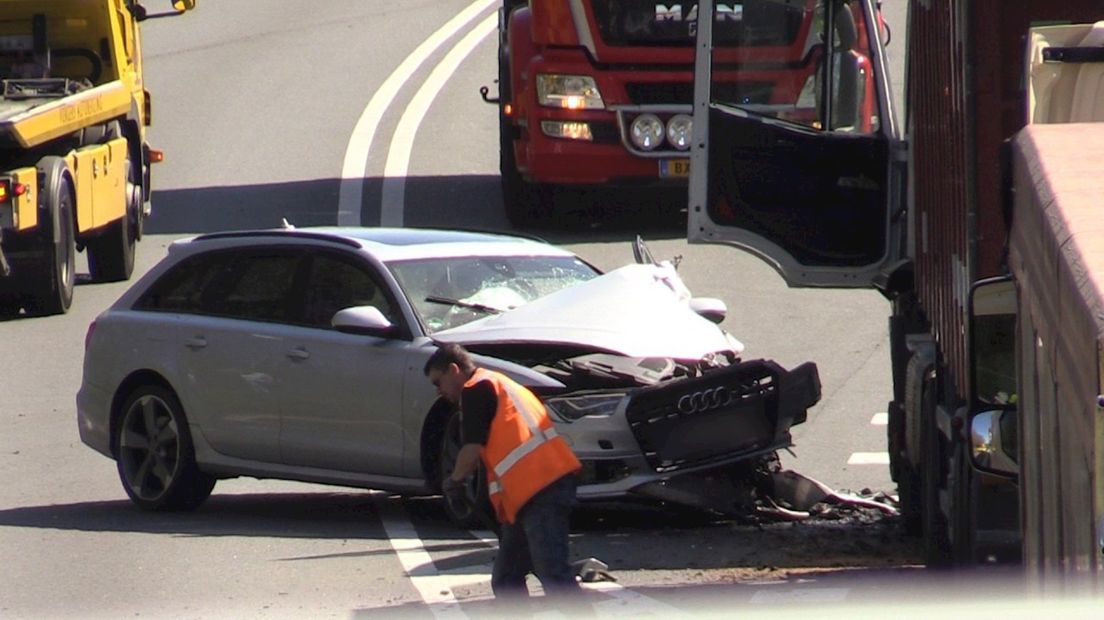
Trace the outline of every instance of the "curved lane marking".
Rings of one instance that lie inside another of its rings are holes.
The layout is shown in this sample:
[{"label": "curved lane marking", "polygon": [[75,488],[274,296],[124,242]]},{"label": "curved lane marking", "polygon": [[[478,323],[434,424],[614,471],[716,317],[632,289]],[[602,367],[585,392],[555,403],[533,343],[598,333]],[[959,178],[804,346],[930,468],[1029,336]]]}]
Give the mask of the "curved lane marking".
[{"label": "curved lane marking", "polygon": [[373,95],[357,122],[349,139],[343,162],[339,192],[338,226],[357,226],[362,224],[363,196],[363,183],[366,172],[370,148],[377,128],[382,121],[383,116],[394,100],[402,87],[419,67],[450,38],[492,5],[497,4],[497,0],[476,0],[446,23],[418,46],[389,76]]},{"label": "curved lane marking", "polygon": [[497,29],[498,14],[491,14],[471,30],[449,52],[434,69],[413,98],[403,114],[393,136],[384,171],[380,225],[402,227],[404,219],[404,205],[406,181],[415,136],[422,120],[428,112],[431,105],[448,80],[479,44]]}]

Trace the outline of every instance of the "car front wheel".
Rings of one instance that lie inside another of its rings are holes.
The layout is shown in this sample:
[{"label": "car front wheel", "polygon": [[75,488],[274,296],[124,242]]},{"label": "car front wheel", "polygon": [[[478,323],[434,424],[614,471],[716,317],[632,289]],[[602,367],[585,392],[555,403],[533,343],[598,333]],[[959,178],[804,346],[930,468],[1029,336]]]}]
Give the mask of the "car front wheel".
[{"label": "car front wheel", "polygon": [[198,471],[190,434],[183,410],[175,394],[162,386],[148,385],[136,389],[125,401],[116,427],[117,467],[125,491],[134,503],[147,510],[190,510],[196,508],[211,494],[216,478]]},{"label": "car front wheel", "polygon": [[[489,500],[486,475],[483,465],[481,463],[477,470],[468,480],[467,492],[468,500],[463,506],[457,505],[443,498],[445,509],[451,520],[458,525],[467,529],[487,528],[497,530],[493,508]],[[441,441],[438,463],[439,467],[439,480],[443,482],[453,471],[457,457],[462,446],[460,416],[458,412],[453,412],[449,417]]]}]

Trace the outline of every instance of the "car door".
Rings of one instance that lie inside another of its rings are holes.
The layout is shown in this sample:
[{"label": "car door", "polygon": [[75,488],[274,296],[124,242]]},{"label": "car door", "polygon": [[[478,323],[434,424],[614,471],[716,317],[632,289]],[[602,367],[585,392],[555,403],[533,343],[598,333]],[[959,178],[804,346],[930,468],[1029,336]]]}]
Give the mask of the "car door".
[{"label": "car door", "polygon": [[[870,0],[745,0],[739,12],[716,10],[720,5],[708,0],[699,3],[693,143],[689,202],[688,239],[692,242],[730,243],[765,258],[792,286],[869,286],[876,275],[902,256],[904,151],[892,106],[877,14]],[[741,82],[768,85],[757,98],[739,96]]]},{"label": "car door", "polygon": [[200,295],[197,314],[190,316],[179,328],[178,361],[183,382],[183,404],[197,429],[214,450],[229,457],[272,463],[279,463],[279,366],[286,348],[295,284],[304,255],[302,251],[289,248],[248,248],[222,251],[208,255],[212,270]]},{"label": "car door", "polygon": [[[404,440],[401,423],[403,380],[410,341],[403,336],[402,319],[393,297],[371,265],[359,257],[335,251],[321,251],[312,255],[302,299],[302,318],[294,336],[283,343],[280,377],[284,378],[282,393],[283,418],[280,442],[283,461],[290,465],[381,475],[400,475]],[[371,304],[397,325],[393,335],[383,336],[341,333],[331,327],[331,318],[340,309]]]}]

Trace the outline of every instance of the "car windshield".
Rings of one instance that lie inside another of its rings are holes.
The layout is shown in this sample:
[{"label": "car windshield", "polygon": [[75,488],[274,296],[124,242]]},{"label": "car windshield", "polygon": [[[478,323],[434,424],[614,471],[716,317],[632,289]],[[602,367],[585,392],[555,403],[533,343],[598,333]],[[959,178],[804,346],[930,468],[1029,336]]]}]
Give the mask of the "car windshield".
[{"label": "car windshield", "polygon": [[449,329],[494,314],[507,311],[544,296],[596,277],[599,273],[578,258],[567,256],[508,256],[504,257],[463,257],[423,259],[388,262],[387,266],[398,281],[414,309],[427,334]]}]

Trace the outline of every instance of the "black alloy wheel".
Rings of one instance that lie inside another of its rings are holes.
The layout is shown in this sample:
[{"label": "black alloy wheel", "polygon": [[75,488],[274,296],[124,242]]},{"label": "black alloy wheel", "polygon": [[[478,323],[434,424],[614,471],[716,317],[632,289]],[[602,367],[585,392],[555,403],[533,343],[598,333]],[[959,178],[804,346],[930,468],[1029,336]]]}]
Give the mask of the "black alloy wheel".
[{"label": "black alloy wheel", "polygon": [[178,399],[170,390],[158,385],[147,385],[137,389],[124,401],[115,430],[117,466],[121,482],[130,499],[137,505],[148,510],[190,510],[196,508],[211,494],[216,478],[200,472],[196,464],[193,445],[185,416]]},{"label": "black alloy wheel", "polygon": [[[469,479],[467,485],[468,502],[461,507],[442,497],[445,510],[451,520],[459,526],[468,529],[496,529],[495,514],[489,499],[486,476],[484,468],[481,463],[477,470]],[[462,445],[461,440],[461,425],[459,412],[455,411],[450,414],[441,439],[438,462],[439,481],[443,482],[451,475]]]}]

